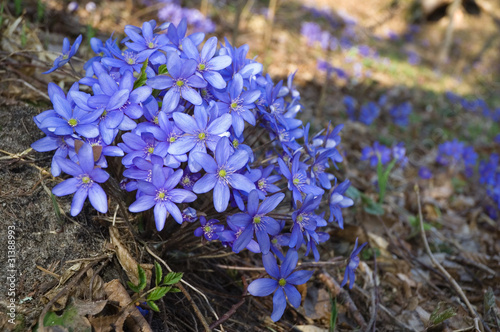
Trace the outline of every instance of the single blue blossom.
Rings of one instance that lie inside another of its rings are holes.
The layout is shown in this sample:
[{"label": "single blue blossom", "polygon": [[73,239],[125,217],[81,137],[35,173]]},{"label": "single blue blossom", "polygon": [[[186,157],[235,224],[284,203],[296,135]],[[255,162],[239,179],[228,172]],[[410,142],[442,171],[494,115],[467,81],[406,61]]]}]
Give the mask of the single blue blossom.
[{"label": "single blue blossom", "polygon": [[76,53],[81,43],[82,39],[82,35],[79,35],[72,46],[67,38],[64,38],[62,52],[62,54],[56,58],[53,64],[53,67],[47,71],[42,73],[44,74],[48,74],[65,65]]},{"label": "single blue blossom", "polygon": [[355,279],[355,271],[357,268],[360,262],[360,260],[358,256],[362,249],[366,246],[366,242],[363,244],[358,248],[358,238],[356,238],[356,240],[354,248],[350,256],[349,262],[346,268],[343,281],[342,280],[341,287],[343,287],[349,280],[349,287],[351,290],[354,285]]},{"label": "single blue blossom", "polygon": [[287,254],[283,263],[279,267],[273,253],[269,253],[262,256],[265,269],[271,278],[262,278],[254,280],[248,287],[248,292],[254,296],[268,296],[274,292],[273,301],[273,312],[270,318],[274,321],[278,321],[282,316],[287,304],[287,299],[293,307],[298,308],[301,302],[301,295],[294,286],[303,284],[311,278],[313,271],[308,271],[302,270],[298,271],[294,271],[298,261],[298,256],[297,251],[290,249]]},{"label": "single blue blossom", "polygon": [[98,183],[106,182],[110,175],[100,168],[95,166],[94,161],[94,153],[92,147],[88,144],[83,144],[77,154],[78,160],[78,164],[70,160],[59,157],[55,157],[59,166],[62,170],[73,177],[60,183],[53,188],[52,193],[56,196],[63,196],[75,193],[71,205],[71,215],[75,216],[79,214],[87,197],[88,197],[93,207],[98,211],[102,213],[106,213],[108,208],[107,197],[104,191]]},{"label": "single blue blossom", "polygon": [[175,221],[180,224],[184,221],[180,209],[173,203],[193,202],[196,198],[196,194],[184,189],[174,189],[182,178],[183,170],[176,170],[170,177],[166,178],[161,166],[155,163],[152,172],[152,182],[138,181],[138,189],[143,195],[138,198],[135,202],[130,205],[129,210],[132,212],[142,212],[154,207],[154,212],[156,227],[159,232],[164,228],[166,219],[170,213]]},{"label": "single blue blossom", "polygon": [[235,172],[241,169],[247,164],[249,157],[246,151],[242,150],[236,150],[232,155],[231,153],[229,140],[224,137],[218,141],[215,151],[215,159],[206,153],[197,152],[193,152],[193,157],[196,162],[202,166],[206,173],[203,177],[194,184],[193,191],[198,194],[207,192],[214,188],[213,196],[214,206],[218,212],[222,212],[226,210],[230,197],[230,191],[229,186],[235,189],[242,190],[248,193],[255,188],[255,184],[243,175]]}]

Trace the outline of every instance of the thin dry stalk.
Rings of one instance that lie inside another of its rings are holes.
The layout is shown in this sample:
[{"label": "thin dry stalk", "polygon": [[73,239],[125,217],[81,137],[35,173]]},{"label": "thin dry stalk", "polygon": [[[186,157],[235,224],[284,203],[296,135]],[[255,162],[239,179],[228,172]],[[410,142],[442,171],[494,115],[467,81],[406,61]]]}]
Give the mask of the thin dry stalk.
[{"label": "thin dry stalk", "polygon": [[461,297],[470,313],[474,318],[474,324],[476,331],[483,331],[483,329],[480,329],[479,324],[480,319],[476,312],[473,308],[464,292],[458,284],[442,265],[436,260],[430,249],[425,232],[422,211],[420,199],[419,188],[416,184],[414,189],[417,196],[417,200],[419,216],[420,230],[425,249],[431,260],[434,266],[444,275],[447,280],[453,287],[460,297]]}]

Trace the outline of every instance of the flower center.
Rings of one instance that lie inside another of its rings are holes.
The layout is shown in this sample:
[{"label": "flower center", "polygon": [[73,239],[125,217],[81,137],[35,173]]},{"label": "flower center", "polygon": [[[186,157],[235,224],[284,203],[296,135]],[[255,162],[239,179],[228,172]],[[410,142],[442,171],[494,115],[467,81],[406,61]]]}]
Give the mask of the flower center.
[{"label": "flower center", "polygon": [[284,278],[280,278],[282,279],[279,279],[279,285],[282,287],[284,287],[286,284],[287,283],[285,279]]},{"label": "flower center", "polygon": [[159,120],[157,115],[156,117],[154,117],[153,121],[155,124],[159,124]]},{"label": "flower center", "polygon": [[206,65],[202,63],[201,62],[198,66],[198,70],[201,71],[205,70],[206,69]]},{"label": "flower center", "polygon": [[239,145],[239,141],[236,139],[234,139],[232,143],[233,147],[236,149],[237,149]]},{"label": "flower center", "polygon": [[297,222],[300,223],[302,222],[304,218],[302,217],[304,216],[300,215],[297,217]]},{"label": "flower center", "polygon": [[200,140],[204,140],[206,138],[206,134],[204,132],[200,132],[198,135],[198,137]]},{"label": "flower center", "polygon": [[173,135],[172,138],[171,136],[169,140],[171,144],[172,143],[176,141],[176,139]]},{"label": "flower center", "polygon": [[266,184],[266,183],[264,179],[262,179],[258,181],[258,188],[262,190],[265,186]]},{"label": "flower center", "polygon": [[226,170],[222,169],[221,169],[218,174],[219,174],[220,177],[225,178],[227,174]]},{"label": "flower center", "polygon": [[154,147],[152,146],[150,147],[149,147],[147,151],[148,151],[149,154],[153,154],[154,152]]},{"label": "flower center", "polygon": [[253,222],[256,224],[260,224],[261,222],[261,218],[260,216],[256,216],[253,218]]},{"label": "flower center", "polygon": [[153,42],[149,42],[148,45],[149,48],[154,48],[155,46]]},{"label": "flower center", "polygon": [[204,225],[204,229],[203,227],[205,233],[210,233],[211,231],[211,226],[207,225],[205,227]]},{"label": "flower center", "polygon": [[182,183],[185,185],[191,184],[189,183],[191,182],[189,177],[187,176],[186,176],[182,178]]},{"label": "flower center", "polygon": [[134,59],[130,58],[128,58],[127,61],[128,64],[130,65],[134,64]]},{"label": "flower center", "polygon": [[207,96],[208,93],[206,89],[202,89],[201,91],[201,95],[204,97]]},{"label": "flower center", "polygon": [[72,118],[68,120],[68,124],[72,127],[75,127],[77,124],[78,123],[77,119]]},{"label": "flower center", "polygon": [[69,55],[67,54],[63,54],[62,57],[63,61],[64,60],[68,59]]},{"label": "flower center", "polygon": [[238,107],[238,103],[234,102],[233,101],[230,105],[230,106],[232,109],[236,109]]},{"label": "flower center", "polygon": [[104,110],[102,114],[101,113],[101,118],[105,118],[107,114],[107,110]]},{"label": "flower center", "polygon": [[313,171],[316,172],[320,169],[318,167],[316,164],[313,168]]},{"label": "flower center", "polygon": [[91,181],[90,177],[86,176],[85,176],[83,177],[82,177],[81,181],[83,182],[81,183],[87,184],[91,182]]},{"label": "flower center", "polygon": [[293,184],[297,186],[298,185],[300,184],[300,179],[298,178],[294,178],[293,180]]},{"label": "flower center", "polygon": [[164,190],[165,189],[159,189],[161,190],[157,191],[156,198],[157,201],[164,201],[168,198],[166,198],[166,194]]},{"label": "flower center", "polygon": [[185,82],[184,84],[184,81],[180,80],[177,80],[176,83],[177,86],[180,87],[184,86]]}]

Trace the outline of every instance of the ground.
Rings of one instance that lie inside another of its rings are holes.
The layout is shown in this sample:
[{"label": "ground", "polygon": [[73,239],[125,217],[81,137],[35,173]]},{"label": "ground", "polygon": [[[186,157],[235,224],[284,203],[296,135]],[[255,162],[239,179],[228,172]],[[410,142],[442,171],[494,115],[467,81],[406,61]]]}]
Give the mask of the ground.
[{"label": "ground", "polygon": [[[328,229],[332,240],[321,246],[321,259],[312,280],[300,290],[303,297],[301,308],[288,310],[278,323],[271,322],[272,300],[244,296],[245,284],[263,273],[257,258],[248,254],[234,255],[216,243],[205,244],[192,235],[196,225],[179,226],[172,224],[161,234],[119,209],[118,198],[110,194],[110,213],[98,214],[87,202],[80,216],[70,217],[71,197],[55,198],[50,191],[61,179],[50,176],[51,154],[32,151],[29,144],[44,136],[34,123],[32,117],[51,107],[45,90],[51,80],[67,90],[75,79],[66,74],[40,75],[51,66],[55,51],[60,50],[64,36],[73,41],[79,33],[106,39],[113,30],[119,35],[126,24],[141,25],[143,20],[152,19],[162,4],[133,1],[96,2],[95,11],[86,10],[84,1],[72,15],[57,1],[40,1],[45,11],[37,11],[37,1],[26,1],[19,16],[13,3],[3,6],[0,43],[0,184],[0,242],[7,246],[10,226],[15,226],[16,248],[16,325],[9,324],[5,309],[0,312],[0,326],[5,330],[30,331],[48,309],[57,309],[60,314],[76,307],[83,318],[78,328],[103,327],[107,316],[117,322],[121,316],[118,310],[122,288],[106,283],[116,279],[126,287],[127,278],[134,278],[137,262],[150,274],[152,263],[160,258],[173,270],[184,274],[186,292],[169,294],[159,303],[161,314],[149,314],[126,325],[131,331],[151,326],[154,331],[203,331],[196,309],[211,326],[219,317],[227,320],[213,329],[229,331],[342,331],[360,330],[397,331],[473,331],[477,325],[483,331],[499,331],[500,223],[489,210],[495,206],[479,179],[477,164],[471,176],[462,169],[446,168],[435,161],[439,144],[456,138],[473,146],[481,159],[500,149],[494,139],[500,132],[497,118],[488,118],[449,100],[449,91],[469,100],[482,99],[494,110],[499,106],[498,91],[498,5],[480,2],[481,16],[471,16],[461,9],[455,14],[453,36],[448,60],[440,64],[438,57],[450,20],[446,16],[434,23],[420,23],[415,33],[410,22],[418,15],[409,1],[372,1],[362,6],[352,1],[278,1],[273,22],[266,18],[267,1],[239,1],[231,2],[216,1],[206,9],[217,26],[215,34],[250,46],[250,57],[257,56],[276,83],[296,70],[296,85],[302,96],[303,119],[319,130],[330,120],[334,125],[345,124],[339,149],[345,157],[334,175],[350,179],[356,191],[350,192],[357,204],[344,211],[345,229],[333,226]],[[376,187],[377,174],[367,161],[360,161],[362,149],[377,140],[389,146],[404,141],[407,151],[408,167],[393,170],[381,216],[366,208],[378,198]],[[337,16],[356,18],[354,45],[350,50],[326,53],[316,44],[308,45],[298,22],[315,21],[339,37],[345,27],[332,30],[325,19],[317,18],[304,6],[328,9]],[[390,103],[370,126],[349,119],[342,99],[349,94],[360,104],[387,96]],[[354,288],[339,288],[346,262],[356,239],[369,244],[362,254]],[[413,107],[409,126],[403,128],[392,123],[388,106],[408,101]],[[332,65],[347,71],[347,80],[336,74],[328,78],[317,67],[317,59],[327,58]],[[448,276],[430,259],[420,229],[416,185],[419,189],[426,238],[435,259],[443,266]],[[421,166],[429,167],[434,175],[429,181],[417,176]],[[358,45],[367,45],[379,55],[362,57]],[[78,55],[81,60],[92,56],[87,39]],[[0,294],[8,294],[9,282],[0,283]],[[8,262],[8,248],[1,250],[1,262]],[[7,310],[9,297],[1,297],[0,306]],[[480,318],[476,324],[467,300]],[[4,267],[0,279],[5,281],[10,272]],[[198,3],[187,1],[183,6],[200,8]],[[388,38],[389,31],[400,37],[396,41]],[[92,299],[107,299],[102,307]],[[416,53],[418,62],[409,60]]]}]

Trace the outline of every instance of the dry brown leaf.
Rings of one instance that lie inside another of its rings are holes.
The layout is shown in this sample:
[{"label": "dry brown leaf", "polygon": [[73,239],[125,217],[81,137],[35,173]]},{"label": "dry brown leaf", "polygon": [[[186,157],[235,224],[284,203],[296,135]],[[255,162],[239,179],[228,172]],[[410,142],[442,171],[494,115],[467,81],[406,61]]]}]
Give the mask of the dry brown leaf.
[{"label": "dry brown leaf", "polygon": [[[111,243],[115,249],[116,255],[121,265],[128,277],[131,282],[137,285],[139,283],[139,279],[137,266],[138,264],[137,262],[130,253],[126,246],[123,245],[118,229],[114,226],[109,227],[109,231],[111,239]],[[141,264],[140,266],[145,270],[146,274],[147,288],[149,288],[151,278],[152,274],[153,264]]]},{"label": "dry brown leaf", "polygon": [[97,315],[103,310],[107,303],[107,300],[93,301],[88,301],[80,300],[75,298],[73,301],[74,306],[77,308],[79,315],[83,316],[90,315]]},{"label": "dry brown leaf", "polygon": [[[116,331],[121,331],[122,329],[123,323],[126,319],[127,327],[133,331],[138,331],[147,332],[152,331],[149,325],[137,308],[133,304],[129,305],[132,301],[126,290],[117,278],[111,281],[105,284],[104,289],[108,297],[108,301],[114,301],[118,302],[121,308],[125,309],[123,313],[119,318],[119,319],[116,323]],[[121,325],[117,326],[119,322]]]},{"label": "dry brown leaf", "polygon": [[112,315],[112,316],[90,317],[89,320],[92,326],[94,332],[107,332],[114,331],[115,329],[116,324],[119,320],[120,319],[120,315]]}]

